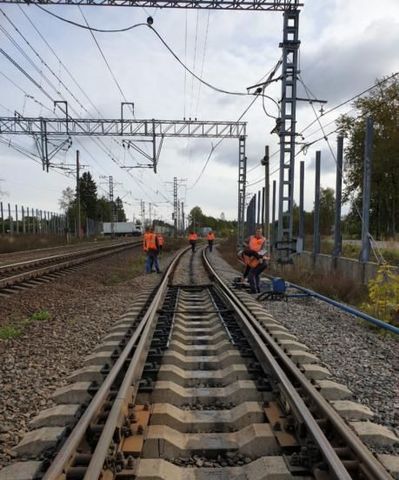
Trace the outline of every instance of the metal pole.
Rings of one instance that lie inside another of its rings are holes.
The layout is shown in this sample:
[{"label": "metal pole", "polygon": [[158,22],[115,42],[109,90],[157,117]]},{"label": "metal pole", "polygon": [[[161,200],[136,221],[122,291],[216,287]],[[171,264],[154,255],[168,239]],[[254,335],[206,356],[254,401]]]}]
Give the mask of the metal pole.
[{"label": "metal pole", "polygon": [[13,235],[13,222],[11,214],[11,208],[9,202],[8,205],[8,210],[9,226],[10,234]]},{"label": "metal pole", "polygon": [[269,146],[265,146],[265,185],[264,189],[265,193],[265,205],[264,228],[264,236],[265,234],[270,243],[270,174],[269,167],[270,169],[269,152]]},{"label": "metal pole", "polygon": [[255,197],[256,203],[257,216],[256,219],[256,227],[257,229],[260,225],[260,215],[261,197],[261,193],[259,190],[257,193],[257,197]]},{"label": "metal pole", "polygon": [[16,233],[18,236],[19,232],[19,228],[18,215],[18,207],[19,206],[15,205],[15,213],[16,229]]},{"label": "metal pole", "polygon": [[173,195],[174,215],[174,236],[177,237],[178,223],[178,198],[177,181],[177,177],[173,177]]},{"label": "metal pole", "polygon": [[3,202],[0,202],[1,219],[2,223],[2,233],[4,236],[5,230],[5,224],[4,217]]},{"label": "metal pole", "polygon": [[261,222],[260,222],[262,226],[263,235],[266,236],[266,231],[265,212],[265,187],[262,187],[261,194]]},{"label": "metal pole", "polygon": [[320,173],[321,155],[321,151],[316,151],[315,189],[314,215],[314,221],[313,244],[313,254],[315,258],[320,252]]},{"label": "metal pole", "polygon": [[238,182],[238,207],[237,230],[237,243],[240,248],[243,244],[244,238],[246,199],[246,168],[247,164],[246,149],[245,136],[239,136],[239,159]]},{"label": "metal pole", "polygon": [[337,157],[336,180],[335,216],[334,237],[334,247],[332,253],[333,257],[338,257],[342,252],[341,220],[342,191],[342,179],[343,157],[343,144],[344,140],[342,136],[338,136],[337,141]]},{"label": "metal pole", "polygon": [[80,240],[81,236],[81,211],[80,190],[80,154],[79,150],[76,150],[76,187],[77,209],[77,236]]},{"label": "metal pole", "polygon": [[274,247],[274,246],[276,239],[276,224],[275,226],[276,220],[276,180],[273,181],[272,198],[272,238],[273,236],[271,243],[271,251]]},{"label": "metal pole", "polygon": [[369,219],[371,196],[371,178],[372,160],[373,138],[374,131],[373,126],[373,119],[368,116],[366,123],[365,145],[364,154],[363,190],[362,228],[362,248],[360,256],[360,262],[368,262],[370,257],[370,248],[369,225]]},{"label": "metal pole", "polygon": [[[299,10],[284,11],[284,18],[283,41],[280,45],[282,49],[282,66],[281,117],[277,122],[276,126],[280,139],[280,166],[279,189],[278,226],[278,241],[292,242],[293,212],[294,173],[295,163],[296,117],[298,63],[299,35]],[[290,261],[290,251],[282,249],[279,254],[280,261],[285,263]]]},{"label": "metal pole", "polygon": [[181,206],[182,222],[182,232],[184,236],[185,228],[185,217],[184,206],[184,202],[181,202]]},{"label": "metal pole", "polygon": [[115,227],[114,223],[115,223],[116,212],[114,200],[114,189],[113,176],[109,176],[109,199],[111,210],[111,238],[115,238]]},{"label": "metal pole", "polygon": [[300,161],[300,187],[299,210],[299,218],[298,239],[298,246],[297,251],[301,253],[304,249],[304,161]]},{"label": "metal pole", "polygon": [[23,205],[21,208],[22,218],[22,233],[25,234],[26,232],[25,214],[25,213]]}]

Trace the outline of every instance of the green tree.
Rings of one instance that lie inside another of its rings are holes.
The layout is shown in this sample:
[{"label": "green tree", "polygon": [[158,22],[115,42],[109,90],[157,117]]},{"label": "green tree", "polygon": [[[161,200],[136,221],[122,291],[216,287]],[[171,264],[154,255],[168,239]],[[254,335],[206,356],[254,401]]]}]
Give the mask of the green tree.
[{"label": "green tree", "polygon": [[332,232],[332,228],[334,224],[335,208],[335,199],[334,190],[330,188],[321,188],[320,197],[320,235],[330,235]]},{"label": "green tree", "polygon": [[381,84],[370,93],[368,97],[358,99],[353,103],[358,112],[358,116],[354,118],[347,115],[341,116],[337,125],[348,140],[348,145],[345,150],[346,158],[345,174],[347,185],[344,192],[344,198],[351,201],[352,210],[351,214],[355,216],[355,203],[361,205],[362,196],[365,125],[366,117],[372,117],[374,122],[373,158],[372,163],[370,226],[370,231],[378,237],[392,236],[396,233],[399,220],[399,116],[399,79],[396,77]]},{"label": "green tree", "polygon": [[97,187],[95,181],[94,181],[90,172],[84,172],[80,179],[79,183],[80,195],[81,208],[82,210],[88,218],[95,219],[97,211]]},{"label": "green tree", "polygon": [[127,220],[127,218],[124,210],[123,203],[120,197],[118,196],[115,201],[115,211],[116,217],[118,222],[126,222]]},{"label": "green tree", "polygon": [[110,222],[111,220],[111,211],[112,213],[111,205],[108,199],[103,196],[97,199],[96,208],[96,219],[103,222]]}]

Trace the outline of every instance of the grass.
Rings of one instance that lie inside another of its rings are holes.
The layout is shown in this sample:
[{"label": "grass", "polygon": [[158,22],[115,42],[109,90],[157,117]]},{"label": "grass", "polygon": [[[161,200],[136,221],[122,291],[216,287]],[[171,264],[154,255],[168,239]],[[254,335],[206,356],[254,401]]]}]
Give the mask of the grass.
[{"label": "grass", "polygon": [[44,310],[40,310],[32,314],[30,318],[33,321],[45,321],[50,319],[51,317],[50,313],[48,311]]},{"label": "grass", "polygon": [[[264,273],[274,276],[280,276],[289,282],[294,283],[313,290],[328,297],[353,305],[358,306],[362,304],[367,298],[367,288],[349,279],[345,279],[333,273],[326,275],[319,274],[309,271],[304,271],[295,266],[282,267],[272,264],[269,269]],[[236,249],[236,239],[228,239],[218,247],[222,257],[233,267],[243,272],[243,265],[237,260]]]},{"label": "grass", "polygon": [[22,335],[25,329],[31,325],[35,322],[40,322],[47,321],[51,319],[51,315],[48,311],[44,310],[40,310],[31,314],[29,318],[14,318],[11,322],[4,325],[0,326],[0,340],[11,340],[17,338]]},{"label": "grass", "polygon": [[[9,253],[27,250],[31,250],[42,249],[60,246],[67,245],[66,239],[64,235],[47,235],[43,234],[33,235],[34,234],[4,235],[0,234],[0,253]],[[92,241],[99,241],[105,239],[102,237],[79,240],[78,238],[71,237],[69,245],[73,244],[86,243]]]},{"label": "grass", "polygon": [[0,327],[0,340],[11,340],[18,337],[22,334],[22,330],[19,328],[13,325],[5,325]]}]

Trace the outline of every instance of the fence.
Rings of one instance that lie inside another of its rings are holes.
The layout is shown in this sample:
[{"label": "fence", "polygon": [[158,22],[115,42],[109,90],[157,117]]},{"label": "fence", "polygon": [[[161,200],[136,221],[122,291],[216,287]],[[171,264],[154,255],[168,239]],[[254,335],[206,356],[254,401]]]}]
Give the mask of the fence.
[{"label": "fence", "polygon": [[29,207],[7,204],[0,203],[0,233],[4,235],[37,234],[62,235],[66,233],[66,220],[65,215]]}]

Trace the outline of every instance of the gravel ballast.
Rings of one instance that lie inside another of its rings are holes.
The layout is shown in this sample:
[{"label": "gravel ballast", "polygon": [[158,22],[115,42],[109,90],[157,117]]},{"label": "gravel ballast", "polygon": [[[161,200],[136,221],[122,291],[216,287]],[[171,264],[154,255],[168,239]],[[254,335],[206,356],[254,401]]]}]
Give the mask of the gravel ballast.
[{"label": "gravel ballast", "polygon": [[[80,267],[76,272],[67,274],[53,282],[1,299],[0,316],[0,327],[6,325],[17,325],[23,333],[16,338],[4,341],[0,340],[0,468],[11,462],[14,456],[12,449],[29,429],[29,421],[40,411],[54,405],[50,398],[55,389],[66,384],[68,375],[74,370],[82,367],[83,358],[90,353],[115,322],[128,308],[136,296],[141,290],[157,283],[161,279],[157,274],[143,275],[144,259],[140,248],[132,249]],[[38,312],[46,312],[45,319],[33,319]],[[165,254],[161,262],[162,269],[169,259]]]},{"label": "gravel ballast", "polygon": [[[388,336],[384,336],[378,331],[372,330],[354,317],[336,308],[316,299],[290,299],[286,302],[276,301],[263,301],[264,308],[269,312],[302,342],[308,346],[311,352],[317,355],[321,361],[332,373],[332,379],[347,386],[354,393],[354,399],[368,406],[375,414],[373,421],[391,428],[399,435],[399,342]],[[230,281],[241,273],[224,260],[217,249],[210,257],[215,267]]]}]

